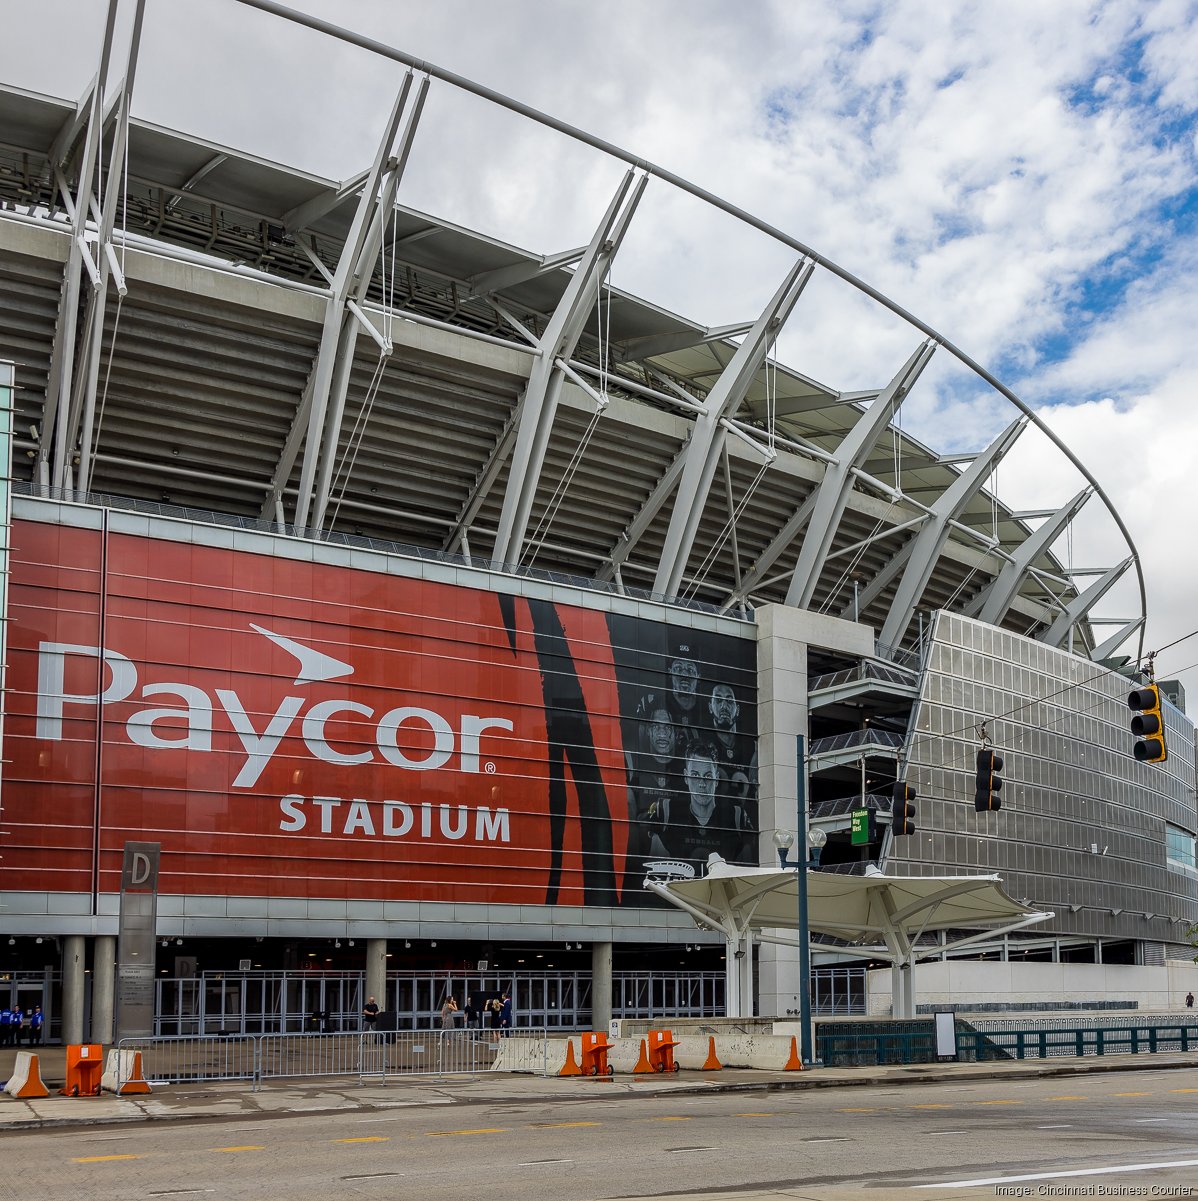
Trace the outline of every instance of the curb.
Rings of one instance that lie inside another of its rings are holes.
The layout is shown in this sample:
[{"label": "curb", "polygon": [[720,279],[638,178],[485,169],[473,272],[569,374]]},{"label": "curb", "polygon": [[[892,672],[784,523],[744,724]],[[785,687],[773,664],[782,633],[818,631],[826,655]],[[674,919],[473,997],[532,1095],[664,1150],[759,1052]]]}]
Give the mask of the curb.
[{"label": "curb", "polygon": [[[695,1072],[696,1079],[620,1075],[612,1081],[623,1097],[662,1097],[717,1093],[768,1093],[801,1090],[926,1084],[987,1080],[1010,1080],[1152,1070],[1162,1071],[1198,1068],[1198,1059],[1141,1061],[1137,1056],[1129,1061],[1071,1061],[1055,1064],[1025,1060],[1000,1070],[982,1065],[938,1065],[852,1069],[853,1075],[831,1075],[845,1069],[809,1069],[799,1074],[779,1073],[778,1078],[724,1081]],[[379,1113],[395,1106],[378,1098],[354,1100],[349,1090],[362,1087],[343,1078],[324,1078],[303,1087],[336,1088],[342,1082],[342,1105],[210,1113],[194,1110],[145,1112],[138,1101],[123,1101],[128,1111],[104,1116],[31,1116],[0,1123],[0,1133],[46,1128],[60,1129],[177,1121],[208,1122],[262,1120],[358,1111]],[[588,1083],[570,1089],[487,1092],[483,1095],[453,1092],[453,1084],[472,1085],[488,1082],[483,1076],[444,1079],[420,1078],[421,1086],[437,1090],[454,1105],[526,1104],[533,1099],[547,1102],[576,1100],[587,1095]],[[258,1095],[246,1090],[222,1095],[221,1101]],[[527,1075],[526,1080],[553,1082],[559,1078]],[[605,1088],[604,1097],[614,1096]]]}]

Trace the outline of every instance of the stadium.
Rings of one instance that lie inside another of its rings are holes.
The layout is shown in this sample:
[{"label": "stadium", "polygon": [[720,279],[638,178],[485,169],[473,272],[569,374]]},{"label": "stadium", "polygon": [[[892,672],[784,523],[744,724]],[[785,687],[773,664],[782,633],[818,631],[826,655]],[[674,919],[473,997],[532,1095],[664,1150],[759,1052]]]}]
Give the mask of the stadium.
[{"label": "stadium", "polygon": [[[1142,972],[1193,956],[1186,929],[1198,920],[1194,732],[1179,688],[1160,682],[1167,759],[1135,757],[1127,694],[1152,678],[1142,635],[1149,602],[1132,536],[1096,480],[1027,404],[938,332],[813,248],[659,166],[399,50],[259,0],[245,6],[388,64],[395,75],[391,110],[376,114],[376,150],[351,179],[331,180],[136,116],[139,24],[125,44],[109,22],[93,87],[69,98],[0,89],[0,343],[11,468],[5,583],[6,671],[0,877],[6,1000],[45,1008],[52,1036],[109,1040],[118,985],[133,982],[162,1034],[355,1020],[368,993],[406,1023],[428,1023],[446,991],[479,997],[512,988],[522,1022],[568,1028],[606,1017],[723,1013],[733,974],[751,972],[760,1014],[792,1012],[799,989],[790,956],[762,940],[735,966],[722,939],[642,886],[646,874],[701,879],[713,853],[731,864],[774,866],[778,833],[821,830],[818,874],[997,875],[1010,898],[1053,915],[1030,931],[971,943],[970,961],[1125,968],[1110,989],[1148,992]],[[455,94],[547,131],[616,171],[583,245],[522,248],[404,204],[404,174],[441,97]],[[766,303],[735,324],[707,325],[611,283],[647,194],[675,196],[767,241],[783,267],[765,283]],[[778,342],[825,283],[903,328],[906,350],[873,388],[839,387],[778,359]],[[903,429],[902,412],[932,362],[947,363],[988,416],[983,446],[943,453]],[[148,964],[132,964],[116,943],[128,847],[151,848],[158,876]],[[870,946],[816,953],[817,1010],[872,1010]],[[998,464],[1030,436],[1052,448],[1055,501],[1030,512],[998,495]],[[1002,805],[974,806],[979,750],[1001,756]],[[947,988],[952,955],[944,932],[916,937]],[[1103,562],[1072,563],[1073,528],[1086,521]],[[891,823],[897,785],[914,791],[914,834]]]}]

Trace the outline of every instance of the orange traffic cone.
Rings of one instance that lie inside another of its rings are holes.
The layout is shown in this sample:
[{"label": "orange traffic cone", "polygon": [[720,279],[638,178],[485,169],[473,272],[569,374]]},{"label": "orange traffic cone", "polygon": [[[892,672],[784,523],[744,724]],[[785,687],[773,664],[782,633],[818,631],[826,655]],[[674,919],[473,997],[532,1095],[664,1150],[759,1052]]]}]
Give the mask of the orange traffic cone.
[{"label": "orange traffic cone", "polygon": [[718,1070],[722,1069],[723,1065],[718,1059],[716,1053],[714,1036],[709,1036],[709,1052],[706,1060],[702,1066],[702,1070]]},{"label": "orange traffic cone", "polygon": [[133,1062],[132,1071],[129,1079],[122,1082],[117,1090],[117,1095],[147,1094],[151,1093],[151,1089],[143,1074],[142,1053],[136,1050],[133,1054]]},{"label": "orange traffic cone", "polygon": [[633,1070],[633,1074],[652,1074],[654,1069],[648,1058],[646,1040],[642,1039],[640,1046],[640,1054],[636,1065]]},{"label": "orange traffic cone", "polygon": [[567,1054],[565,1064],[559,1073],[559,1076],[580,1076],[583,1074],[581,1068],[575,1058],[573,1050],[572,1040],[567,1039]]},{"label": "orange traffic cone", "polygon": [[803,1065],[798,1050],[796,1037],[792,1035],[789,1057],[785,1065],[783,1070],[790,1071],[803,1071]]}]

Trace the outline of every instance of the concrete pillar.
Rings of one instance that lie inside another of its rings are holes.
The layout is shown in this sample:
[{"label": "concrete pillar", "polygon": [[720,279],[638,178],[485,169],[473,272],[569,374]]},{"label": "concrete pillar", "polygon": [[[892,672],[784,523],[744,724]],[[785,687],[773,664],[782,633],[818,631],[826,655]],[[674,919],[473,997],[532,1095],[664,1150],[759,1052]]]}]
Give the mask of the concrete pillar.
[{"label": "concrete pillar", "polygon": [[726,937],[725,948],[725,1016],[730,1018],[743,1016],[742,1011],[740,988],[741,981],[736,954],[740,946],[739,938]]},{"label": "concrete pillar", "polygon": [[61,1033],[63,1044],[81,1044],[84,1040],[84,1028],[85,938],[81,935],[67,935],[63,941]]},{"label": "concrete pillar", "polygon": [[388,1004],[386,995],[387,943],[386,938],[373,938],[366,941],[365,996],[361,999],[364,1005],[369,996],[374,996],[381,1010],[388,1009]]},{"label": "concrete pillar", "polygon": [[613,981],[612,977],[613,947],[611,942],[597,942],[592,945],[592,982],[591,986],[592,1028],[596,1031],[607,1031],[612,1018]]},{"label": "concrete pillar", "polygon": [[754,982],[754,938],[752,932],[748,930],[742,940],[739,949],[741,953],[737,961],[740,978],[740,1016],[751,1017],[755,1015],[753,980]]},{"label": "concrete pillar", "polygon": [[91,1042],[108,1045],[112,1042],[114,1027],[116,936],[96,936],[94,949],[92,984]]},{"label": "concrete pillar", "polygon": [[[808,647],[813,646],[861,657],[874,653],[873,630],[855,623],[782,605],[766,605],[756,610],[758,692],[757,696],[760,830],[758,864],[775,868],[779,861],[773,835],[779,829],[797,832],[798,735],[808,735]],[[759,994],[755,1003],[750,991],[741,1001],[744,1014],[776,1016],[798,1008],[801,989],[797,949],[762,942],[758,962]],[[806,855],[806,847],[794,846],[792,855]]]}]

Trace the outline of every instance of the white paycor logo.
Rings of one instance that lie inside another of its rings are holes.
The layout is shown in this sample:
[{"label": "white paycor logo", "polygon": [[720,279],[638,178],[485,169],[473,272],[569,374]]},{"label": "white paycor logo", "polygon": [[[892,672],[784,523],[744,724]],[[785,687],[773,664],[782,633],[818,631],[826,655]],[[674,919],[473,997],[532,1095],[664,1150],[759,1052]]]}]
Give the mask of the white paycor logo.
[{"label": "white paycor logo", "polygon": [[[458,731],[445,716],[430,709],[403,705],[389,710],[377,719],[375,747],[351,752],[335,749],[326,738],[326,723],[336,715],[351,715],[374,720],[374,709],[350,700],[327,700],[312,704],[302,716],[300,734],[311,755],[330,764],[355,765],[373,762],[376,751],[388,764],[420,772],[443,767],[458,751],[462,773],[480,772],[480,735],[488,730],[513,731],[513,724],[508,719],[461,714]],[[37,722],[37,738],[62,741],[65,706],[105,705],[130,699],[139,683],[138,667],[124,655],[103,647],[43,642],[39,644]],[[139,698],[177,697],[179,706],[146,708],[132,714],[125,725],[131,742],[150,749],[212,751],[214,698],[197,686],[182,682],[145,683]],[[239,696],[233,690],[217,689],[213,693],[247,755],[232,785],[244,789],[255,785],[306,703],[303,696],[285,696],[260,732],[255,728]],[[354,667],[253,624],[253,628],[299,660],[295,686],[352,675]],[[64,691],[67,655],[99,657],[112,675],[107,687],[98,693],[71,694]],[[425,725],[433,734],[433,749],[424,758],[410,758],[398,744],[398,730],[405,725]],[[169,723],[161,731],[155,728],[158,722]],[[179,719],[185,720],[186,730],[178,728]],[[486,764],[487,773],[495,771],[493,763]]]}]

